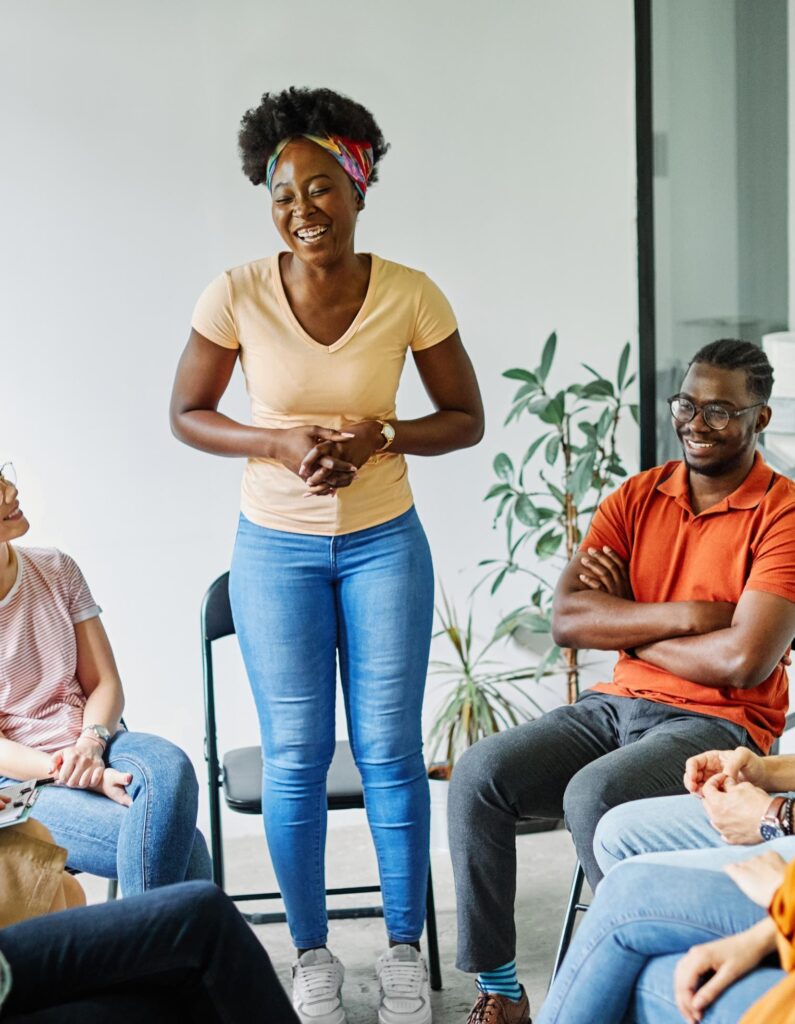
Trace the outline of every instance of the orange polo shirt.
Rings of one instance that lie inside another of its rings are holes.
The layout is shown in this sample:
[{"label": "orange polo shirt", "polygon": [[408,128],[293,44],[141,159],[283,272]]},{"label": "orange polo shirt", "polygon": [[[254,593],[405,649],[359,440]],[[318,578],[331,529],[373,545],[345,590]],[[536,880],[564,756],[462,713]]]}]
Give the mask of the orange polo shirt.
[{"label": "orange polo shirt", "polygon": [[[687,468],[684,462],[673,461],[632,477],[600,504],[582,548],[608,546],[628,563],[634,598],[641,603],[707,600],[737,603],[744,590],[766,591],[795,602],[795,482],[772,471],[757,451],[751,471],[741,485],[724,500],[697,515],[691,509]],[[748,730],[749,736],[765,752],[783,729],[788,703],[788,683],[786,670],[780,663],[766,680],[752,689],[733,688],[728,677],[725,687],[709,687],[687,680],[621,652],[611,683],[596,684],[595,690],[619,696],[640,697],[731,720]]]}]

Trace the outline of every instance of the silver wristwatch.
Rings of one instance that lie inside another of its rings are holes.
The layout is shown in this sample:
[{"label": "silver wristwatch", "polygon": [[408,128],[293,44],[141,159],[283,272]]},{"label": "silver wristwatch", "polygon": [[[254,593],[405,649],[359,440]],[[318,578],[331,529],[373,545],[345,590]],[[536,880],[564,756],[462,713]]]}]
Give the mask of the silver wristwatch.
[{"label": "silver wristwatch", "polygon": [[110,731],[105,726],[98,724],[93,724],[85,727],[82,731],[80,735],[99,740],[105,749],[112,738]]}]

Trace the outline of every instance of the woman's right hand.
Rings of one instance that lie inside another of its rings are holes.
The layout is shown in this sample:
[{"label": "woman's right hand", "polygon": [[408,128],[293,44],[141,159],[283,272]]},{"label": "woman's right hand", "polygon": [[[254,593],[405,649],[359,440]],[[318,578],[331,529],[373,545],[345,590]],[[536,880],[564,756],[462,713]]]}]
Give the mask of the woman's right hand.
[{"label": "woman's right hand", "polygon": [[353,481],[356,473],[355,465],[339,457],[338,444],[352,438],[352,434],[314,425],[302,425],[297,427],[280,430],[276,452],[279,461],[303,480],[308,480],[314,473],[315,485],[310,493],[329,493],[337,488],[347,486]]},{"label": "woman's right hand", "polygon": [[106,767],[99,782],[91,788],[123,806],[131,806],[133,801],[125,789],[132,781],[132,774],[120,772],[112,768]]},{"label": "woman's right hand", "polygon": [[734,982],[754,969],[765,956],[775,948],[775,927],[770,919],[766,919],[749,929],[740,933],[692,947],[678,962],[674,974],[674,997],[678,1008],[687,1024],[697,1024],[702,1020],[705,1010]]}]

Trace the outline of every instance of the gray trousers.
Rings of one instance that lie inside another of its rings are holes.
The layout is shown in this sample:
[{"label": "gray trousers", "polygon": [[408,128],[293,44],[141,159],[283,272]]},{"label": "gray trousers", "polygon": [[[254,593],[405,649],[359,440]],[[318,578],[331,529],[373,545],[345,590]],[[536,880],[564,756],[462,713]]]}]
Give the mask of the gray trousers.
[{"label": "gray trousers", "polygon": [[457,967],[470,973],[495,969],[515,958],[514,904],[516,887],[515,825],[518,818],[564,819],[589,883],[593,888],[602,876],[593,852],[593,836],[601,815],[618,804],[647,797],[684,793],[683,772],[687,758],[709,749],[730,749],[743,744],[756,749],[743,728],[726,720],[654,702],[587,691],[576,704],[560,707],[535,720],[484,739],[469,749],[455,765],[448,800],[449,835],[457,898],[458,938]]}]

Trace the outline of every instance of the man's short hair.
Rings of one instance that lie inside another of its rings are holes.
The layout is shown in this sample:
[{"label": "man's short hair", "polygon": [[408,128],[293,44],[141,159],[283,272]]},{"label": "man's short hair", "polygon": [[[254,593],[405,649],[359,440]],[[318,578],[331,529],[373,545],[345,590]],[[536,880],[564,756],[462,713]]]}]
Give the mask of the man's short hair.
[{"label": "man's short hair", "polygon": [[773,370],[765,352],[762,348],[750,342],[733,339],[720,339],[704,346],[693,356],[687,368],[696,363],[702,363],[730,370],[741,369],[746,372],[746,386],[752,395],[767,404],[771,395],[774,378]]}]

